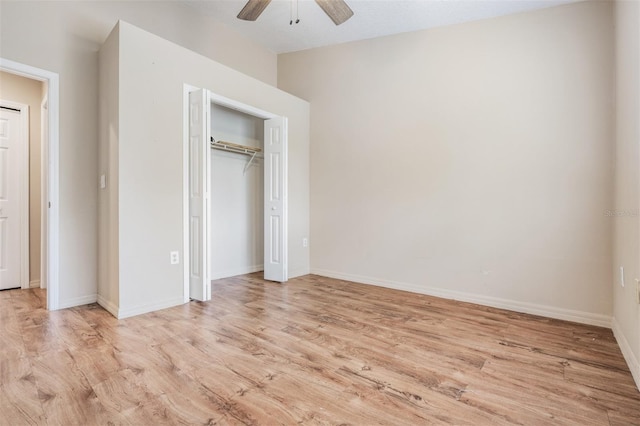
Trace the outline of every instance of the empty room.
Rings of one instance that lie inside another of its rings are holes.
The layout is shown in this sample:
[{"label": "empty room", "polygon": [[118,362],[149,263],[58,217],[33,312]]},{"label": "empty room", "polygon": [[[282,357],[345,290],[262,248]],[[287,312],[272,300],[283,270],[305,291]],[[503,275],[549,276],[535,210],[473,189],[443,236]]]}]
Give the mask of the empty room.
[{"label": "empty room", "polygon": [[289,0],[45,1],[0,0],[0,426],[29,425],[319,424],[352,425],[640,425],[640,2],[635,0]]}]

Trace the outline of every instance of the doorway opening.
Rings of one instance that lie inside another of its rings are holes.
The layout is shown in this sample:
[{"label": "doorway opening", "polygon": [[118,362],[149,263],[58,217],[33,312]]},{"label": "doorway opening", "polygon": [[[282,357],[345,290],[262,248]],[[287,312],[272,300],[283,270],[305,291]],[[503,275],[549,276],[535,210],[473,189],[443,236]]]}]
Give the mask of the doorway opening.
[{"label": "doorway opening", "polygon": [[[40,266],[39,280],[26,278],[24,271],[21,275],[21,288],[29,288],[32,284],[47,288],[47,309],[52,310],[58,309],[59,303],[59,283],[58,279],[59,255],[58,249],[59,245],[58,164],[59,124],[59,79],[58,74],[45,70],[5,59],[0,58],[0,71],[43,83],[42,97],[38,108],[42,116],[40,125],[41,143],[40,156],[40,195],[38,200],[40,205]],[[22,271],[25,267],[24,256],[22,256]]]},{"label": "doorway opening", "polygon": [[264,175],[263,154],[264,120],[214,103],[211,107],[211,131],[212,143],[209,151],[211,168],[210,175],[210,192],[211,202],[209,234],[209,263],[211,272],[210,279],[215,280],[264,270]]},{"label": "doorway opening", "polygon": [[288,279],[287,230],[288,225],[287,210],[287,118],[220,96],[203,89],[198,89],[185,85],[185,103],[184,186],[185,190],[184,218],[185,303],[190,299],[206,301],[211,299],[211,280],[263,270],[265,279],[284,283]]}]

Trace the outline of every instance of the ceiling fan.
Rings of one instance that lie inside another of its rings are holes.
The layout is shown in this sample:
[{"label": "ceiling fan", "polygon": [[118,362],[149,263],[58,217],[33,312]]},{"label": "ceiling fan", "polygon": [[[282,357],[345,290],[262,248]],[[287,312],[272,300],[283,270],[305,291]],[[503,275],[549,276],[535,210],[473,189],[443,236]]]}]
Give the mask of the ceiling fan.
[{"label": "ceiling fan", "polygon": [[[353,12],[350,7],[346,4],[344,0],[314,0],[337,26],[343,23],[353,16]],[[237,16],[240,19],[250,21],[255,21],[261,14],[272,0],[249,0]]]}]

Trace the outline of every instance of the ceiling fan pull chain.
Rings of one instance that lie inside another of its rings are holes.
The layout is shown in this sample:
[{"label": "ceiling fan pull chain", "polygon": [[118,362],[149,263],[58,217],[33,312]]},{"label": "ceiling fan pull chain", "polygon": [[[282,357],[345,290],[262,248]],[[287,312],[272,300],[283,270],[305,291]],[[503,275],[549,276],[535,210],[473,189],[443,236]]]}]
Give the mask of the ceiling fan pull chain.
[{"label": "ceiling fan pull chain", "polygon": [[296,4],[296,19],[295,23],[298,24],[300,22],[299,15],[299,0],[295,0]]},{"label": "ceiling fan pull chain", "polygon": [[293,16],[294,0],[291,0],[290,11],[290,25],[294,24],[293,23]]}]

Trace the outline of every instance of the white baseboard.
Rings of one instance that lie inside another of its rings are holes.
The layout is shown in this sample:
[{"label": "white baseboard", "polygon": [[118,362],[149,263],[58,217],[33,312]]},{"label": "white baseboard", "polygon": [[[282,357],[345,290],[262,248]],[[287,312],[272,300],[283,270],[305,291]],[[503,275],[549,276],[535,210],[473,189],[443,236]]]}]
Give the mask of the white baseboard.
[{"label": "white baseboard", "polygon": [[97,299],[97,303],[107,311],[113,315],[114,317],[118,318],[118,306],[100,295],[98,295]]},{"label": "white baseboard", "polygon": [[94,303],[96,303],[98,297],[96,293],[91,295],[83,296],[65,300],[60,300],[58,304],[58,309],[63,309]]},{"label": "white baseboard", "polygon": [[264,270],[264,264],[259,264],[261,265],[256,265],[220,271],[213,273],[211,279],[214,280],[231,277],[262,271]]},{"label": "white baseboard", "polygon": [[184,301],[182,297],[179,297],[168,300],[156,303],[139,305],[127,308],[119,308],[116,316],[118,319],[122,319],[155,311],[172,307],[184,304]]},{"label": "white baseboard", "polygon": [[638,359],[632,350],[615,317],[614,317],[612,321],[612,330],[620,348],[625,360],[626,361],[631,372],[637,387],[640,391],[640,363]]},{"label": "white baseboard", "polygon": [[312,268],[311,273],[317,275],[394,289],[443,298],[472,303],[519,312],[592,325],[611,328],[611,317],[606,315],[592,313],[559,308],[552,306],[540,305],[506,299],[444,289],[418,286],[414,284],[404,283],[356,275],[348,274],[327,270]]},{"label": "white baseboard", "polygon": [[31,280],[29,284],[29,288],[40,288],[40,280]]}]

